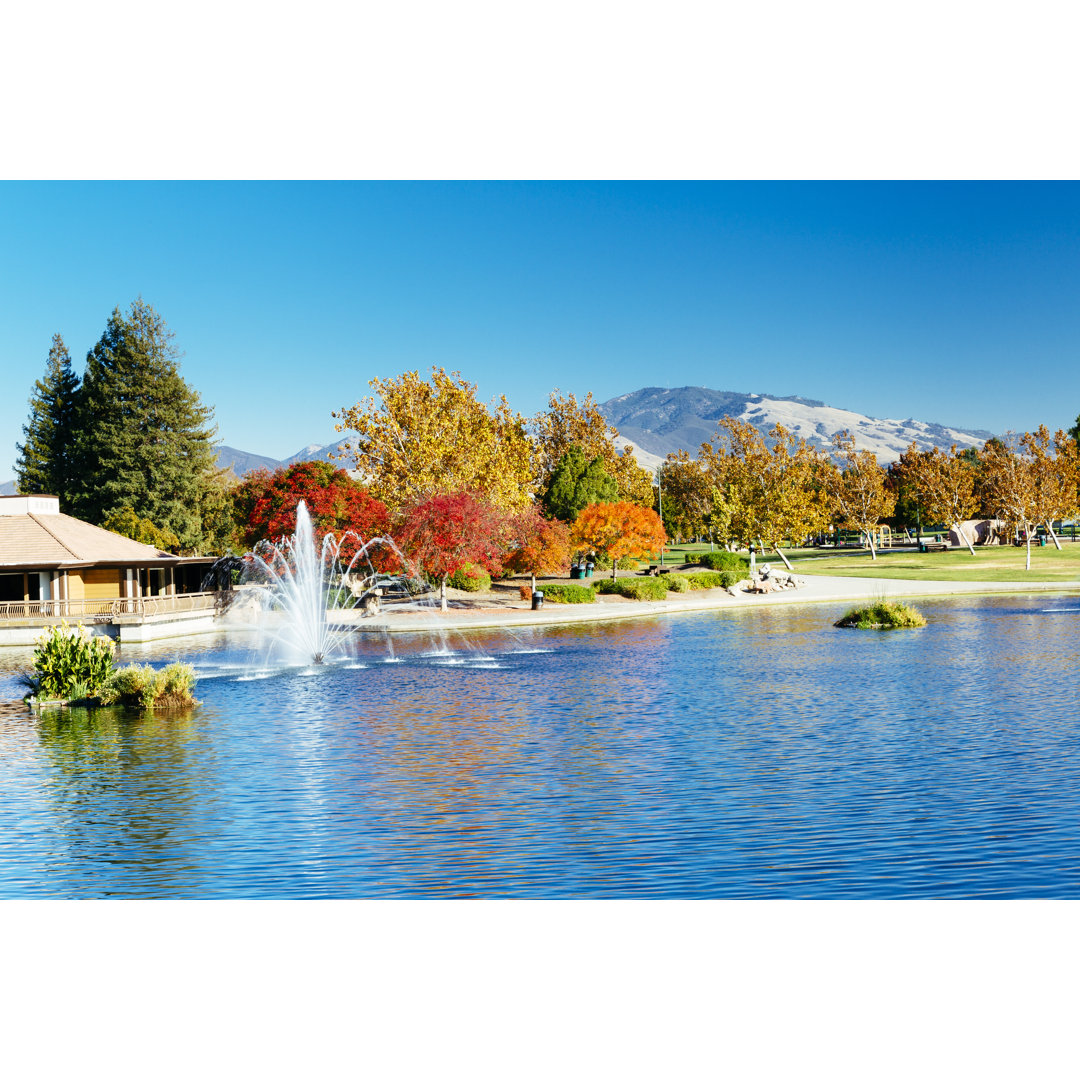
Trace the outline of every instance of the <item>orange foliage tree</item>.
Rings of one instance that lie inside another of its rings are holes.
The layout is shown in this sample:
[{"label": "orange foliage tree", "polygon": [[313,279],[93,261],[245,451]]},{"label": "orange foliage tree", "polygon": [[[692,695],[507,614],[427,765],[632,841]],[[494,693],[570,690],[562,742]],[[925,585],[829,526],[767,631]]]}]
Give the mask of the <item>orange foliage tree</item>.
[{"label": "orange foliage tree", "polygon": [[630,502],[591,504],[582,510],[572,528],[572,540],[575,545],[604,553],[611,559],[613,581],[616,576],[616,566],[619,558],[648,556],[668,541],[661,521],[655,511]]},{"label": "orange foliage tree", "polygon": [[571,555],[569,526],[562,521],[546,519],[535,503],[512,517],[508,527],[508,537],[511,550],[504,562],[504,566],[516,573],[526,573],[530,574],[532,589],[536,589],[536,575],[557,574],[569,568]]}]

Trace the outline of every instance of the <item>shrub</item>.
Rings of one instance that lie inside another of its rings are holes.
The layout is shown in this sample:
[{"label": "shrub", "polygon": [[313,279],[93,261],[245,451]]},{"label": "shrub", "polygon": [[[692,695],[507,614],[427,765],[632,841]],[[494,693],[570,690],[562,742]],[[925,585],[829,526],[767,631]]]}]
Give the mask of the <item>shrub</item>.
[{"label": "shrub", "polygon": [[468,564],[447,577],[447,586],[456,589],[471,592],[479,592],[488,591],[491,586],[491,577],[483,569],[472,564]]},{"label": "shrub", "polygon": [[103,704],[118,704],[146,709],[186,707],[197,703],[191,693],[197,679],[192,665],[176,662],[159,671],[148,665],[131,665],[114,670],[100,695]]},{"label": "shrub", "polygon": [[746,578],[748,574],[743,570],[730,570],[720,572],[704,571],[685,573],[670,576],[685,579],[690,590],[704,590],[718,588],[727,588]]},{"label": "shrub", "polygon": [[878,600],[872,605],[862,608],[853,608],[833,625],[840,627],[850,627],[862,629],[886,629],[922,627],[926,625],[926,620],[918,610],[907,604],[897,601]]},{"label": "shrub", "polygon": [[591,603],[595,601],[596,595],[593,587],[570,584],[553,583],[544,585],[541,590],[544,595],[545,600],[550,600],[557,603]]},{"label": "shrub", "polygon": [[681,593],[686,592],[690,589],[690,584],[685,576],[676,574],[667,575],[662,579],[665,583],[666,587],[669,592]]},{"label": "shrub", "polygon": [[719,571],[737,571],[742,572],[744,577],[749,573],[749,559],[730,551],[714,551],[701,554],[697,560],[698,564],[710,570]]},{"label": "shrub", "polygon": [[531,585],[521,585],[519,588],[519,598],[526,601],[531,600],[533,590]]},{"label": "shrub", "polygon": [[65,621],[58,626],[50,627],[38,641],[34,654],[34,673],[32,679],[38,696],[44,699],[70,700],[94,697],[105,684],[113,669],[114,644],[110,639],[90,636],[85,627],[69,628]]},{"label": "shrub", "polygon": [[643,578],[624,578],[613,581],[606,578],[596,583],[596,590],[601,593],[622,595],[634,600],[649,601],[662,600],[666,598],[667,588],[665,579],[647,577]]}]

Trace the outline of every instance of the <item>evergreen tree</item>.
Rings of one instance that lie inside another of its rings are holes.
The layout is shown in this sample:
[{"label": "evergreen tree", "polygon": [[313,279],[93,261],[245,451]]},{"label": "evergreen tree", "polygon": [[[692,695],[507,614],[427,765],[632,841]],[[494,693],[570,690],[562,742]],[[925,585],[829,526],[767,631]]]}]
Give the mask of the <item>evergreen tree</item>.
[{"label": "evergreen tree", "polygon": [[605,470],[603,459],[599,456],[587,461],[583,448],[574,444],[562,455],[553,471],[548,489],[543,498],[543,504],[549,516],[565,521],[574,521],[585,506],[597,503],[615,502],[618,498],[618,484]]},{"label": "evergreen tree", "polygon": [[1076,423],[1073,427],[1069,429],[1067,434],[1071,436],[1074,441],[1080,447],[1080,416],[1078,416]]},{"label": "evergreen tree", "polygon": [[57,494],[65,511],[69,507],[72,487],[74,420],[80,379],[72,372],[70,356],[61,336],[58,332],[53,337],[44,378],[36,381],[30,399],[30,412],[27,424],[23,426],[24,443],[17,446],[18,456],[15,467],[18,492],[22,494]]},{"label": "evergreen tree", "polygon": [[199,396],[180,375],[171,333],[160,315],[139,296],[125,315],[115,308],[100,340],[88,355],[78,406],[76,451],[77,481],[72,502],[76,515],[96,524],[126,507],[178,537],[182,550],[199,549],[203,537],[199,509],[207,478],[214,468],[212,409],[203,405]]}]

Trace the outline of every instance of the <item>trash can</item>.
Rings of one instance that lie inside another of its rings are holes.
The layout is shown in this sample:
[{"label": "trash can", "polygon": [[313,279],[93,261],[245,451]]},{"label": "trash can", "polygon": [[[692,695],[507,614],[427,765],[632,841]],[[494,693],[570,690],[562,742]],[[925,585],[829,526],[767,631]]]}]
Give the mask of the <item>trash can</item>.
[{"label": "trash can", "polygon": [[531,608],[533,611],[542,609],[543,604],[544,595],[542,590],[535,590],[532,595],[531,604]]},{"label": "trash can", "polygon": [[1045,535],[1039,535],[1039,547],[1045,547],[1047,539]]},{"label": "trash can", "polygon": [[570,569],[570,578],[573,580],[580,579],[583,574],[583,567],[574,565]]},{"label": "trash can", "polygon": [[584,576],[587,578],[592,578],[594,571],[594,563],[588,562],[585,566],[585,572]]}]

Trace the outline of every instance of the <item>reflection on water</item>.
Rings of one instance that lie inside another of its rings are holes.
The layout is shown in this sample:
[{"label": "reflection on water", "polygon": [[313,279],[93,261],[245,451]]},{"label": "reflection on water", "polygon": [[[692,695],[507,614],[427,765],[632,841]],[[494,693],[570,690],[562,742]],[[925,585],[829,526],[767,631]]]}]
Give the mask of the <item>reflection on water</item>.
[{"label": "reflection on water", "polygon": [[[0,895],[179,897],[991,897],[1080,895],[1080,762],[1075,701],[1080,604],[1043,598],[926,601],[929,627],[888,634],[836,630],[831,606],[707,613],[543,630],[395,639],[392,657],[385,642],[362,637],[342,663],[318,669],[258,669],[263,660],[224,638],[126,648],[127,661],[188,659],[199,669],[201,707],[179,715],[75,711],[33,719],[21,712],[0,711]],[[0,652],[0,700],[15,697],[14,672],[28,663],[29,650]]]}]

